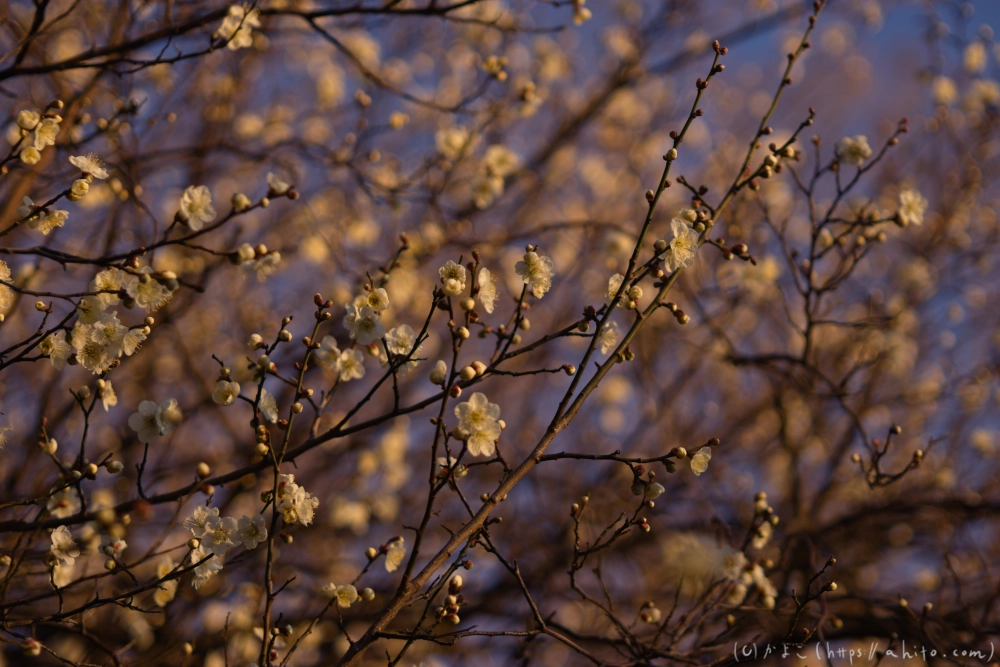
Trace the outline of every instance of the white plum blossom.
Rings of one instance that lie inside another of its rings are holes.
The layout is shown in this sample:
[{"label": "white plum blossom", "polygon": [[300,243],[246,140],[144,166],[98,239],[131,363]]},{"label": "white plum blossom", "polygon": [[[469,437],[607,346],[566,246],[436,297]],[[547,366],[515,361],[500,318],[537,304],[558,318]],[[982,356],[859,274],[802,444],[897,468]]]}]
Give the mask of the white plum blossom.
[{"label": "white plum blossom", "polygon": [[213,393],[213,401],[219,405],[226,406],[233,404],[240,393],[241,388],[239,383],[234,381],[220,380],[216,383],[216,387]]},{"label": "white plum blossom", "polygon": [[152,442],[158,436],[166,434],[180,423],[182,416],[181,412],[175,399],[167,399],[158,405],[153,401],[145,400],[140,403],[136,412],[129,417],[128,424],[137,434],[139,440],[144,443]]},{"label": "white plum blossom", "polygon": [[453,297],[460,295],[466,288],[467,271],[465,267],[449,259],[439,270],[439,274],[444,293],[448,296]]},{"label": "white plum blossom", "polygon": [[470,454],[476,456],[491,456],[495,450],[495,442],[500,438],[501,428],[498,422],[500,415],[500,408],[498,404],[490,403],[484,394],[477,392],[472,394],[469,400],[456,406],[454,412],[459,421],[458,428],[468,434],[467,445]]},{"label": "white plum blossom", "polygon": [[192,581],[192,585],[195,589],[199,588],[223,569],[223,564],[221,558],[215,555],[210,551],[201,546],[190,552],[191,563],[201,563],[195,567],[194,573],[195,575]]},{"label": "white plum blossom", "polygon": [[192,231],[200,231],[206,223],[213,221],[217,214],[212,205],[210,189],[206,186],[190,186],[186,188],[181,197],[178,215]]},{"label": "white plum blossom", "polygon": [[45,116],[36,127],[34,141],[32,147],[37,151],[41,151],[47,146],[54,145],[60,128],[61,117],[57,116]]},{"label": "white plum blossom", "polygon": [[699,476],[707,470],[710,459],[711,461],[712,455],[711,448],[706,446],[701,448],[690,457],[690,466],[693,473],[697,476]]},{"label": "white plum blossom", "polygon": [[245,262],[241,265],[246,274],[255,273],[259,283],[264,283],[268,277],[275,274],[281,261],[281,254],[277,251],[270,251],[257,258]]},{"label": "white plum blossom", "polygon": [[58,331],[50,334],[39,344],[39,351],[43,354],[49,357],[52,366],[61,371],[66,366],[68,358],[72,353],[72,348],[66,340],[64,331]]},{"label": "white plum blossom", "polygon": [[617,346],[619,338],[619,327],[616,321],[609,321],[604,326],[598,335],[598,339],[601,349],[602,354],[607,354]]},{"label": "white plum blossom", "polygon": [[20,128],[29,131],[33,130],[38,124],[40,122],[41,116],[38,111],[25,109],[19,112],[16,118],[16,125]]},{"label": "white plum blossom", "polygon": [[261,396],[259,404],[259,411],[270,423],[276,423],[279,417],[277,404],[275,397],[264,388],[261,391]]},{"label": "white plum blossom", "polygon": [[231,517],[222,517],[215,515],[206,518],[203,534],[201,538],[202,545],[217,556],[223,556],[230,547],[234,545],[233,534],[237,531],[238,525],[237,520]]},{"label": "white plum blossom", "polygon": [[389,308],[389,300],[387,292],[384,288],[377,288],[363,295],[360,298],[361,303],[355,303],[360,307],[366,305],[370,307],[377,312],[381,312]]},{"label": "white plum blossom", "polygon": [[322,592],[328,599],[335,600],[339,608],[348,608],[359,599],[359,595],[355,586],[349,584],[345,585],[338,585],[331,583],[322,588]]},{"label": "white plum blossom", "polygon": [[344,326],[348,331],[351,338],[361,345],[368,345],[381,339],[385,334],[385,328],[378,313],[368,305],[359,309],[353,304],[349,304],[343,322]]},{"label": "white plum blossom", "polygon": [[281,474],[279,479],[277,499],[278,503],[277,508],[286,524],[300,523],[304,525],[312,524],[315,514],[315,510],[318,506],[319,502],[317,498],[308,492],[301,486],[295,483],[293,474]]},{"label": "white plum blossom", "polygon": [[148,311],[154,311],[166,304],[172,296],[172,292],[151,276],[154,270],[148,266],[142,268],[139,274],[131,277],[126,284],[126,293],[135,300],[136,305]]},{"label": "white plum blossom", "polygon": [[313,355],[324,369],[335,372],[339,372],[338,364],[341,353],[336,340],[333,336],[326,335],[320,342],[319,348],[314,351]]},{"label": "white plum blossom", "polygon": [[237,530],[237,539],[246,549],[250,550],[255,549],[258,544],[267,539],[268,532],[265,525],[265,521],[262,514],[256,514],[252,516],[244,516],[239,519]]},{"label": "white plum blossom", "polygon": [[927,200],[923,197],[919,191],[912,189],[905,189],[900,192],[899,197],[899,207],[897,215],[897,219],[902,227],[912,224],[917,225],[922,225],[927,207]]},{"label": "white plum blossom", "polygon": [[70,156],[69,161],[83,173],[98,179],[106,179],[108,174],[103,161],[93,153],[88,153],[87,155],[81,156]]},{"label": "white plum blossom", "polygon": [[[619,273],[615,273],[609,279],[607,292],[605,298],[605,303],[610,304],[618,292],[624,280],[624,276]],[[619,300],[617,307],[622,308],[627,301],[627,297],[623,294],[623,298]]]},{"label": "white plum blossom", "polygon": [[496,279],[487,268],[482,267],[478,274],[479,299],[487,313],[493,313],[498,296],[497,291]]},{"label": "white plum blossom", "polygon": [[105,412],[108,412],[110,407],[116,406],[118,402],[118,398],[110,381],[105,379],[99,379],[97,383],[98,395],[102,403]]},{"label": "white plum blossom", "polygon": [[115,292],[122,290],[124,279],[122,271],[116,268],[109,268],[98,273],[90,284],[90,291],[103,292],[95,296],[107,307],[116,306],[120,301],[119,295]]},{"label": "white plum blossom", "polygon": [[869,159],[872,155],[872,150],[868,143],[867,137],[863,135],[858,135],[853,137],[845,137],[839,140],[836,145],[836,154],[842,161],[852,165],[860,167],[865,160]]},{"label": "white plum blossom", "polygon": [[674,237],[671,241],[664,261],[668,270],[672,271],[689,266],[695,259],[698,248],[698,234],[683,220],[679,218],[674,218],[671,223],[672,230]]},{"label": "white plum blossom", "polygon": [[109,535],[104,535],[101,539],[101,551],[106,555],[117,560],[119,559],[128,546],[126,540]]},{"label": "white plum blossom", "polygon": [[[420,352],[420,348],[415,348],[417,341],[417,336],[411,326],[403,324],[387,332],[385,337],[386,347],[389,352],[402,358],[413,352],[413,357],[417,356]],[[402,365],[399,369],[400,374],[404,374],[418,365],[419,361],[412,357],[408,362]],[[380,360],[384,365],[389,362],[384,350],[380,350]]]},{"label": "white plum blossom", "polygon": [[403,537],[396,537],[388,543],[386,552],[385,569],[390,573],[396,571],[404,558],[406,552]]},{"label": "white plum blossom", "polygon": [[40,212],[28,220],[28,227],[39,231],[44,235],[48,235],[53,230],[59,227],[63,227],[68,218],[69,212],[65,210],[54,210],[46,213]]},{"label": "white plum blossom", "polygon": [[78,513],[81,509],[82,505],[75,489],[70,486],[57,492],[50,497],[46,505],[46,509],[53,518],[63,518],[72,516]]},{"label": "white plum blossom", "polygon": [[76,558],[80,556],[80,550],[74,541],[70,530],[65,526],[60,526],[52,530],[50,551],[61,564],[68,565],[72,565]]},{"label": "white plum blossom", "polygon": [[219,508],[209,508],[203,505],[199,505],[194,510],[191,516],[185,519],[182,524],[183,527],[191,531],[193,536],[200,539],[206,533],[206,523],[209,518],[219,516]]},{"label": "white plum blossom", "polygon": [[554,276],[552,260],[548,257],[540,256],[534,251],[527,251],[523,257],[523,261],[516,262],[515,271],[521,277],[524,284],[529,286],[532,293],[536,298],[542,298],[551,288],[552,279]]}]

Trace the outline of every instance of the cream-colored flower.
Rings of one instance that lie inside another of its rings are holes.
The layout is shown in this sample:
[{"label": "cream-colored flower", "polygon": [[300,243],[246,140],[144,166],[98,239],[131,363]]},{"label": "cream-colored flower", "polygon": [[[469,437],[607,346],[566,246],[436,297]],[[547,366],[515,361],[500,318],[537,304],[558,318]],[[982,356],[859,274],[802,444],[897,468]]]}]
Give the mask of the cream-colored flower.
[{"label": "cream-colored flower", "polygon": [[147,266],[141,270],[139,275],[133,276],[126,285],[126,291],[138,306],[148,311],[155,311],[167,303],[172,296],[172,292],[150,275],[153,271],[151,267]]},{"label": "cream-colored flower", "polygon": [[108,173],[102,160],[92,153],[82,156],[71,156],[69,159],[70,163],[77,167],[83,173],[98,179],[107,179]]},{"label": "cream-colored flower", "polygon": [[359,309],[353,304],[349,304],[347,308],[347,313],[344,318],[343,323],[351,338],[361,345],[367,345],[381,339],[385,334],[385,328],[377,312],[369,306],[365,306]]},{"label": "cream-colored flower", "polygon": [[72,565],[76,558],[80,556],[80,551],[73,539],[71,532],[66,526],[59,526],[53,530],[50,537],[51,541],[50,551],[55,557],[60,562],[67,565]]},{"label": "cream-colored flower", "polygon": [[118,399],[110,380],[102,379],[98,381],[98,396],[106,413],[110,408],[116,406],[118,402]]},{"label": "cream-colored flower", "polygon": [[912,189],[907,189],[900,192],[899,197],[899,206],[897,218],[901,225],[905,227],[910,224],[919,225],[923,223],[924,217],[927,207],[927,200],[923,197],[919,191]]},{"label": "cream-colored flower", "polygon": [[349,584],[345,585],[338,585],[331,583],[324,587],[322,591],[325,596],[332,600],[336,600],[338,607],[344,608],[348,608],[360,598],[355,586]]},{"label": "cream-colored flower", "polygon": [[452,297],[460,295],[466,288],[467,271],[465,267],[449,259],[439,270],[440,280],[443,286],[443,290],[446,295]]},{"label": "cream-colored flower", "polygon": [[396,537],[388,543],[386,552],[385,569],[389,572],[393,572],[397,570],[405,555],[406,551],[403,537]]},{"label": "cream-colored flower", "polygon": [[191,186],[187,187],[181,197],[178,214],[191,230],[196,231],[203,229],[205,223],[213,221],[217,214],[212,204],[210,189],[206,186]]},{"label": "cream-colored flower", "polygon": [[67,210],[56,210],[46,213],[41,213],[33,217],[28,220],[28,226],[39,231],[44,235],[48,235],[55,228],[64,226],[69,214]]},{"label": "cream-colored flower", "polygon": [[872,150],[869,145],[867,138],[863,135],[858,135],[853,137],[845,137],[839,140],[836,145],[836,152],[839,158],[845,163],[860,167],[865,160],[869,159],[872,155]]},{"label": "cream-colored flower", "polygon": [[16,123],[19,128],[29,131],[34,130],[40,121],[41,117],[38,111],[24,109],[19,112],[16,118]]},{"label": "cream-colored flower", "polygon": [[264,388],[261,391],[261,396],[259,404],[259,411],[266,420],[272,423],[276,423],[279,417],[277,404],[275,397]]},{"label": "cream-colored flower", "polygon": [[619,338],[619,327],[616,321],[608,321],[600,332],[598,341],[600,345],[602,354],[607,354],[617,347]]},{"label": "cream-colored flower", "polygon": [[192,581],[192,586],[197,590],[224,568],[221,557],[215,555],[204,547],[200,545],[197,549],[193,550],[190,554],[191,563],[200,563],[194,570],[194,577]]},{"label": "cream-colored flower", "polygon": [[554,276],[552,260],[548,257],[540,256],[534,251],[527,251],[523,257],[523,261],[516,262],[515,269],[517,274],[521,277],[524,284],[529,286],[533,295],[537,298],[542,298],[551,288],[552,279]]},{"label": "cream-colored flower", "polygon": [[138,439],[145,444],[151,442],[158,436],[166,434],[180,423],[182,416],[175,399],[168,399],[157,405],[154,401],[145,400],[140,403],[136,412],[129,417],[128,424],[137,434]]},{"label": "cream-colored flower", "polygon": [[240,384],[234,381],[219,380],[213,393],[213,401],[219,405],[226,406],[233,404],[240,393],[241,388]]},{"label": "cream-colored flower", "polygon": [[55,518],[64,518],[73,516],[81,510],[82,505],[76,489],[72,487],[67,487],[52,495],[47,502],[46,508],[51,516]]},{"label": "cream-colored flower", "polygon": [[707,470],[710,459],[711,461],[712,455],[711,448],[706,446],[698,450],[690,459],[690,464],[692,472],[697,476],[699,476]]},{"label": "cream-colored flower", "polygon": [[679,218],[674,218],[671,223],[672,232],[674,236],[669,245],[668,251],[664,259],[665,265],[669,271],[673,271],[690,266],[696,256],[698,248],[698,234],[683,220]]},{"label": "cream-colored flower", "polygon": [[387,292],[384,288],[377,288],[368,292],[362,296],[363,305],[367,305],[377,312],[381,312],[389,308],[389,300]]},{"label": "cream-colored flower", "polygon": [[35,129],[35,135],[33,144],[33,148],[39,151],[43,150],[46,146],[54,145],[60,128],[61,117],[56,116],[54,117],[44,117]]},{"label": "cream-colored flower", "polygon": [[476,456],[491,456],[495,450],[495,444],[501,433],[501,428],[498,422],[500,415],[500,408],[498,404],[490,403],[484,394],[477,392],[472,394],[469,400],[456,406],[454,412],[459,421],[458,428],[468,434],[467,445],[470,454]]},{"label": "cream-colored flower", "polygon": [[20,160],[25,164],[30,166],[37,164],[41,158],[41,152],[33,146],[28,145],[22,149],[19,155]]},{"label": "cream-colored flower", "polygon": [[219,508],[209,508],[203,505],[198,505],[194,510],[191,516],[185,519],[182,524],[183,527],[191,531],[192,535],[197,538],[201,538],[205,534],[207,520],[211,517],[219,517]]},{"label": "cream-colored flower", "polygon": [[239,519],[237,530],[237,540],[244,545],[245,548],[249,550],[255,549],[257,545],[267,539],[268,533],[265,524],[264,518],[262,514],[255,514],[251,517],[246,515]]},{"label": "cream-colored flower", "polygon": [[65,333],[61,331],[50,333],[39,345],[39,349],[41,353],[49,357],[51,364],[58,370],[65,368],[68,359],[72,352],[72,348],[65,338]]},{"label": "cream-colored flower", "polygon": [[238,521],[231,517],[210,516],[206,518],[204,532],[200,539],[203,547],[218,556],[223,556],[229,548],[235,544],[233,537],[238,527]]},{"label": "cream-colored flower", "polygon": [[496,279],[487,268],[483,267],[479,269],[478,278],[478,283],[479,291],[478,296],[484,308],[487,313],[493,313],[498,296],[497,289]]}]

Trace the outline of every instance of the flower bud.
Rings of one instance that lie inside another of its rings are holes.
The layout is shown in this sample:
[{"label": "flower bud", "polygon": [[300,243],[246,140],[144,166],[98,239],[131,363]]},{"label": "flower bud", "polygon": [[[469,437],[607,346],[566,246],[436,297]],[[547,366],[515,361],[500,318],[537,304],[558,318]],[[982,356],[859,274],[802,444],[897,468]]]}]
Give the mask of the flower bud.
[{"label": "flower bud", "polygon": [[471,366],[464,366],[460,371],[460,375],[463,380],[468,381],[473,379],[477,374],[475,369]]},{"label": "flower bud", "polygon": [[250,199],[244,193],[235,193],[231,199],[231,204],[234,211],[239,212],[245,211],[252,206]]},{"label": "flower bud", "polygon": [[208,464],[204,462],[197,463],[196,471],[196,475],[201,479],[208,477],[210,473],[210,468]]}]

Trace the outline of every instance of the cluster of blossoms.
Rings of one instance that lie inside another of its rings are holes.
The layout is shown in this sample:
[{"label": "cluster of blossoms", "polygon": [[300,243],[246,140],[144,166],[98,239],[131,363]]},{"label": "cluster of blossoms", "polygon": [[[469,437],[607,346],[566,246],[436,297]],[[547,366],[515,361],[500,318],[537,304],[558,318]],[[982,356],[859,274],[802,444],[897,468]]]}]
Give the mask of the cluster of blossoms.
[{"label": "cluster of blossoms", "polygon": [[247,5],[233,5],[228,8],[228,13],[217,31],[218,36],[227,40],[227,48],[234,51],[243,48],[250,48],[253,44],[252,29],[261,27],[258,10]]},{"label": "cluster of blossoms", "polygon": [[[30,228],[39,231],[45,236],[55,229],[64,226],[69,214],[66,210],[50,210],[36,205],[29,196],[23,196],[22,205],[15,209],[19,219],[27,223]],[[71,156],[68,161],[81,171],[81,178],[74,180],[66,197],[71,201],[79,201],[87,195],[94,178],[103,179],[107,178],[108,174],[103,162],[93,154],[89,154],[82,156]]]},{"label": "cluster of blossoms", "polygon": [[181,423],[183,416],[176,400],[171,398],[164,401],[158,405],[154,401],[146,400],[140,402],[136,412],[129,417],[128,424],[137,434],[138,439],[144,443],[150,443],[157,437],[166,434]]},{"label": "cluster of blossoms", "polygon": [[37,164],[41,158],[41,152],[48,146],[53,146],[60,131],[60,124],[63,118],[55,112],[59,110],[64,106],[60,100],[52,104],[44,111],[29,110],[25,109],[19,112],[16,118],[16,123],[20,136],[19,141],[26,142],[20,151],[19,156],[22,162],[28,165]]},{"label": "cluster of blossoms", "polygon": [[[220,517],[218,508],[210,508],[199,505],[183,523],[183,527],[189,529],[195,539],[191,543],[193,547],[190,555],[192,563],[198,563],[192,584],[195,588],[199,588],[223,568],[223,559],[229,548],[241,544],[248,550],[253,550],[262,542],[267,539],[268,534],[263,515],[244,516],[237,520],[232,517]],[[166,569],[167,563],[161,565]]]},{"label": "cluster of blossoms", "polygon": [[[39,344],[40,351],[49,358],[54,367],[61,370],[70,362],[79,364],[96,374],[104,374],[116,363],[123,353],[128,357],[133,354],[150,333],[151,317],[147,317],[141,326],[129,327],[122,324],[116,311],[106,312],[109,307],[119,304],[122,290],[127,294],[126,307],[138,305],[151,310],[168,301],[172,292],[151,277],[151,269],[127,280],[120,269],[112,268],[100,272],[91,283],[91,290],[100,293],[82,298],[78,308],[79,316],[72,330],[68,332],[57,331],[50,334]],[[160,274],[159,278],[166,281],[172,278]]]},{"label": "cluster of blossoms", "polygon": [[490,206],[496,198],[503,194],[505,187],[505,179],[518,169],[520,162],[519,158],[511,151],[502,145],[491,145],[487,149],[479,168],[479,177],[473,185],[473,199],[477,208],[484,209]]},{"label": "cluster of blossoms", "polygon": [[282,474],[279,478],[276,502],[277,508],[286,524],[292,525],[298,523],[304,525],[311,525],[315,516],[315,511],[319,504],[319,499],[305,490],[302,486],[295,483],[293,474]]},{"label": "cluster of blossoms", "polygon": [[766,609],[774,609],[777,591],[768,578],[760,564],[750,563],[742,551],[734,551],[723,560],[723,573],[726,579],[733,582],[727,597],[727,603],[734,605],[739,605],[743,603],[752,587],[760,593],[762,606]]}]

